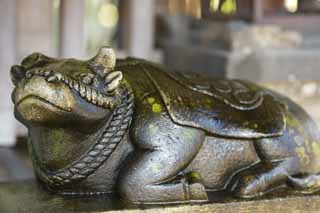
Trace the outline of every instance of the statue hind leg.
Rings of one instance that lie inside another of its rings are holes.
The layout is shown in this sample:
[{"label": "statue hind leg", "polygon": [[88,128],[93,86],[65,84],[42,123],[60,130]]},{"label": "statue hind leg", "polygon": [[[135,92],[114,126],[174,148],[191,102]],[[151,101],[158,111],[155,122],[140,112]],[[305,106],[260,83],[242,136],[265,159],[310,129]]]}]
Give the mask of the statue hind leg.
[{"label": "statue hind leg", "polygon": [[315,174],[313,175],[307,175],[303,177],[299,177],[289,176],[289,183],[293,188],[302,192],[302,193],[309,194],[319,191],[320,191],[320,174]]},{"label": "statue hind leg", "polygon": [[239,182],[234,189],[234,190],[239,197],[256,197],[272,190],[282,185],[296,189],[307,191],[314,191],[319,189],[320,183],[320,177],[315,174],[319,173],[319,166],[317,166],[317,157],[311,148],[316,145],[320,147],[320,143],[310,142],[317,140],[312,135],[304,134],[289,126],[282,136],[275,138],[266,138],[255,141],[256,150],[261,160],[261,167],[268,168],[257,174],[250,175],[244,174],[240,174]]},{"label": "statue hind leg", "polygon": [[294,157],[292,158],[288,158],[277,163],[269,171],[265,171],[252,174],[248,173],[240,174],[237,181],[232,190],[236,196],[244,198],[251,198],[260,196],[277,188],[282,185],[286,184],[291,174],[295,174],[299,171],[295,164],[300,160]]},{"label": "statue hind leg", "polygon": [[299,165],[300,159],[296,158],[291,158],[283,160],[279,163],[272,169],[270,171],[252,175],[251,174],[241,175],[233,190],[237,196],[245,198],[250,198],[260,196],[275,189],[280,186],[285,185],[289,187],[302,193],[309,194],[320,191],[320,174],[301,174],[301,169],[296,165]]}]

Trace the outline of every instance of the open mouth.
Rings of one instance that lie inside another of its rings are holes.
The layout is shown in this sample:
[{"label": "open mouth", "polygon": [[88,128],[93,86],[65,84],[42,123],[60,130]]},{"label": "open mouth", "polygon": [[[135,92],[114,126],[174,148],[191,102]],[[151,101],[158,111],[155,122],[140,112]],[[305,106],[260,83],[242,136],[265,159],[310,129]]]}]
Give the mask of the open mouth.
[{"label": "open mouth", "polygon": [[24,97],[16,103],[16,106],[18,106],[26,100],[33,99],[37,100],[53,107],[63,111],[69,112],[71,111],[70,109],[66,109],[59,106],[39,96],[31,94],[32,95],[28,95]]}]

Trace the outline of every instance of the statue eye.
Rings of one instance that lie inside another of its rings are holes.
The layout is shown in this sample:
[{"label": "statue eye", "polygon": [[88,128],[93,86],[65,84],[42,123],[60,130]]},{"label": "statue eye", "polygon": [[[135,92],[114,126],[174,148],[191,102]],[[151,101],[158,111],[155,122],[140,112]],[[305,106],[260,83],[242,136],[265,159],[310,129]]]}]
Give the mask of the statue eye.
[{"label": "statue eye", "polygon": [[94,82],[95,76],[92,74],[80,74],[80,78],[83,83],[89,85],[90,85]]}]

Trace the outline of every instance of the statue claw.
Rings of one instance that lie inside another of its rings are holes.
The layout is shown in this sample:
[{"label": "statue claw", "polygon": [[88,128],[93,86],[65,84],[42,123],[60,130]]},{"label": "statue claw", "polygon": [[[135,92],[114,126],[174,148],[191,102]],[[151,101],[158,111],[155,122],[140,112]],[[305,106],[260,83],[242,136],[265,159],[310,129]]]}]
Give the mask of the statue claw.
[{"label": "statue claw", "polygon": [[60,73],[56,73],[52,75],[49,76],[49,78],[48,76],[46,80],[49,82],[54,82],[60,80],[62,80],[62,75]]},{"label": "statue claw", "polygon": [[49,76],[46,80],[49,82],[53,82],[58,80],[57,76],[53,75]]}]

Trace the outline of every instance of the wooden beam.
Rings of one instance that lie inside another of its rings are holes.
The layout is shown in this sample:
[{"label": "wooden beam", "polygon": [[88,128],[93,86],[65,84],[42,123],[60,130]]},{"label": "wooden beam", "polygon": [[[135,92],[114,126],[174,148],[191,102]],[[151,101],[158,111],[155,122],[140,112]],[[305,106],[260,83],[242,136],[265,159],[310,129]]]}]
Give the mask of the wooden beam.
[{"label": "wooden beam", "polygon": [[252,21],[257,23],[261,21],[263,19],[264,15],[264,0],[252,0]]},{"label": "wooden beam", "polygon": [[85,4],[85,0],[61,0],[60,11],[60,34],[59,57],[66,57],[81,58],[85,57],[84,27]]},{"label": "wooden beam", "polygon": [[133,1],[129,1],[129,33],[128,52],[130,56],[148,59],[152,59],[154,40],[154,34],[155,4],[155,0],[135,0]]}]

